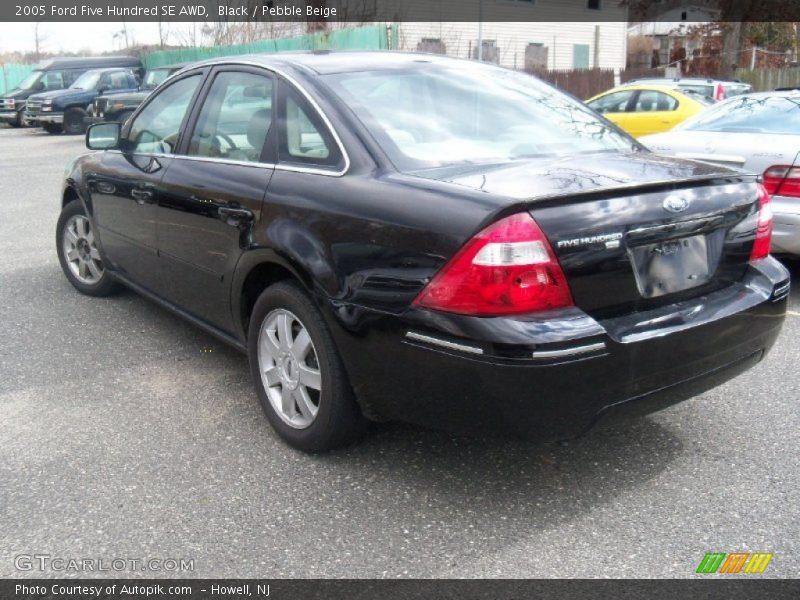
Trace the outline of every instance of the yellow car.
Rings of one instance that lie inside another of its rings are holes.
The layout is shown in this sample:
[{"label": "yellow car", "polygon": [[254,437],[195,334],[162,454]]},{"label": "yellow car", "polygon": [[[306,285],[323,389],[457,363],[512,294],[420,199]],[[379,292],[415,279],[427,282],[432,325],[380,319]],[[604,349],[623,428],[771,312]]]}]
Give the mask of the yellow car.
[{"label": "yellow car", "polygon": [[645,135],[667,131],[686,119],[701,111],[712,102],[701,95],[689,93],[663,85],[624,85],[610,90],[585,101],[587,105],[598,112],[636,138]]}]

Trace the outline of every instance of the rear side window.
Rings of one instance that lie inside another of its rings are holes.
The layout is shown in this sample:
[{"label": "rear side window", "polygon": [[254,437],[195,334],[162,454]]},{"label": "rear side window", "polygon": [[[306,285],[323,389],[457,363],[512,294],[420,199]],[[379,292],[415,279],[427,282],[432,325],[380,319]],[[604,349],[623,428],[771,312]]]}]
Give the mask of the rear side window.
[{"label": "rear side window", "polygon": [[608,94],[589,103],[588,106],[601,114],[625,112],[628,104],[634,92],[632,91],[622,91]]},{"label": "rear side window", "polygon": [[322,120],[318,113],[300,93],[286,83],[282,83],[279,107],[279,159],[281,163],[330,168],[341,166],[343,159],[329,129]]},{"label": "rear side window", "polygon": [[634,109],[635,112],[639,112],[670,111],[675,110],[678,106],[678,101],[674,98],[665,93],[652,90],[646,90],[639,93]]},{"label": "rear side window", "polygon": [[269,76],[245,72],[230,71],[218,73],[202,106],[189,144],[188,155],[260,163],[272,122],[273,80]]},{"label": "rear side window", "polygon": [[177,81],[158,93],[136,117],[132,123],[127,138],[130,151],[140,153],[174,154],[181,127],[190,103],[202,79],[201,74],[196,74]]}]

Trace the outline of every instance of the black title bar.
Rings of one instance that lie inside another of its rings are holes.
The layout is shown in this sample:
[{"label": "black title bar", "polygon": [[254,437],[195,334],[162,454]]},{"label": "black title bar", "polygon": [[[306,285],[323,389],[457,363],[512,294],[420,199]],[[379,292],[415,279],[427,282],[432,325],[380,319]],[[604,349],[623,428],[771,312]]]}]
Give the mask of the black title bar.
[{"label": "black title bar", "polygon": [[642,21],[657,20],[694,22],[717,21],[800,21],[800,2],[793,0],[706,0],[702,2],[687,0],[604,0],[597,2],[582,0],[1,0],[0,5],[0,21],[21,22],[39,21],[52,22],[87,21],[179,22],[202,21],[321,21],[354,23],[419,21],[560,22]]}]

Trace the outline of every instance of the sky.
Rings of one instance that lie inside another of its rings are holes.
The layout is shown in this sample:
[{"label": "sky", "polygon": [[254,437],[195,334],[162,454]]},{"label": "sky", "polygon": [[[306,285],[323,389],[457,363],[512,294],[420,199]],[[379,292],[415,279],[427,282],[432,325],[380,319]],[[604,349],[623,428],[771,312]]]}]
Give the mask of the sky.
[{"label": "sky", "polygon": [[[123,29],[122,21],[97,23],[72,22],[68,23],[44,22],[39,25],[39,30],[41,51],[54,53],[65,52],[75,52],[86,49],[95,52],[118,50],[125,47],[122,35],[114,39],[114,35]],[[0,53],[14,51],[31,52],[35,50],[35,23],[18,23],[0,22]],[[127,24],[129,44],[157,44],[159,40],[158,23],[137,22]],[[168,42],[177,43],[187,30],[192,27],[192,23],[168,23]]]}]

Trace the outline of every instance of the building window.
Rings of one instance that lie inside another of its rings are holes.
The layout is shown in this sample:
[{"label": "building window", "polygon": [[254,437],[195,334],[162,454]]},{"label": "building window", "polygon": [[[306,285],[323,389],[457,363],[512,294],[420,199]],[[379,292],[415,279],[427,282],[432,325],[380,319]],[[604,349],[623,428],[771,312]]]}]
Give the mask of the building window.
[{"label": "building window", "polygon": [[578,69],[585,69],[589,68],[590,48],[589,44],[573,44],[573,68]]},{"label": "building window", "polygon": [[592,10],[601,10],[601,0],[587,0],[587,9]]}]

